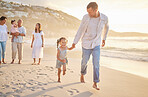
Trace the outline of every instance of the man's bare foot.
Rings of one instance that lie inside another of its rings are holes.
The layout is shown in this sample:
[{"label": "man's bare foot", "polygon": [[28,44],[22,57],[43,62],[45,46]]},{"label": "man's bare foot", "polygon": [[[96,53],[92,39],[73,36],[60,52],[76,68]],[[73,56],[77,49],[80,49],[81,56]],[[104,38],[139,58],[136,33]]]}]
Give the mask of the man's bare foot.
[{"label": "man's bare foot", "polygon": [[32,65],[36,65],[36,63],[32,63]]},{"label": "man's bare foot", "polygon": [[58,82],[61,82],[60,79],[61,78],[58,78]]},{"label": "man's bare foot", "polygon": [[93,88],[97,89],[95,90],[100,90],[100,87],[99,89],[95,83],[93,84]]},{"label": "man's bare foot", "polygon": [[63,70],[63,75],[67,74],[66,73],[66,70]]},{"label": "man's bare foot", "polygon": [[0,60],[0,64],[1,66],[1,62]]},{"label": "man's bare foot", "polygon": [[40,63],[37,63],[37,65],[40,65]]},{"label": "man's bare foot", "polygon": [[11,64],[15,63],[14,62],[14,60],[12,60]]},{"label": "man's bare foot", "polygon": [[81,75],[80,80],[81,83],[85,83],[84,79],[84,75]]}]

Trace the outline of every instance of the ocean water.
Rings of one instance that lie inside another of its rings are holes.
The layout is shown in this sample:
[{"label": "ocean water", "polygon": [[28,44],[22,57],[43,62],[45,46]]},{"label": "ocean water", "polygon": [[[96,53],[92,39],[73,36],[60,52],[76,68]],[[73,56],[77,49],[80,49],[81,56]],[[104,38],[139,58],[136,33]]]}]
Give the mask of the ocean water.
[{"label": "ocean water", "polygon": [[[126,59],[139,61],[143,61],[148,62],[148,37],[108,37],[106,41],[106,43],[105,47],[101,48],[101,56],[116,58]],[[57,39],[55,38],[46,38],[45,41],[45,46],[51,46],[56,47],[57,44],[56,43]],[[69,37],[68,40],[68,46],[70,47],[72,45],[73,41],[73,37]],[[76,45],[76,49],[73,50],[77,50],[81,51],[82,47],[81,46],[81,42],[80,42]],[[27,43],[31,43],[31,40],[30,40],[26,38],[25,41]]]}]

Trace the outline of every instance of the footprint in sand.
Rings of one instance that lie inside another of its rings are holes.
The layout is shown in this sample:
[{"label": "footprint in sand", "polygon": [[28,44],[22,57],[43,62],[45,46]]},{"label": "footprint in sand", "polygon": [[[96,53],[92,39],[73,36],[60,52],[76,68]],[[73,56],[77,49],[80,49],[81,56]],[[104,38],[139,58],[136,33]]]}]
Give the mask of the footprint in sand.
[{"label": "footprint in sand", "polygon": [[72,88],[69,90],[66,91],[70,93],[70,95],[74,95],[74,93],[78,93],[80,92],[76,89]]},{"label": "footprint in sand", "polygon": [[55,96],[47,95],[43,95],[40,97],[53,97]]},{"label": "footprint in sand", "polygon": [[75,92],[78,93],[80,92],[76,89],[71,88],[71,90],[77,91]]},{"label": "footprint in sand", "polygon": [[58,88],[63,89],[63,87],[62,86],[58,86]]},{"label": "footprint in sand", "polygon": [[68,72],[69,70],[71,74],[72,73],[75,72],[69,68],[67,68]]},{"label": "footprint in sand", "polygon": [[7,92],[6,95],[10,95],[14,93],[15,92]]},{"label": "footprint in sand", "polygon": [[0,76],[4,74],[2,73],[4,72],[0,71]]},{"label": "footprint in sand", "polygon": [[75,93],[73,91],[69,90],[66,91],[69,93],[71,94],[69,95],[73,95]]}]

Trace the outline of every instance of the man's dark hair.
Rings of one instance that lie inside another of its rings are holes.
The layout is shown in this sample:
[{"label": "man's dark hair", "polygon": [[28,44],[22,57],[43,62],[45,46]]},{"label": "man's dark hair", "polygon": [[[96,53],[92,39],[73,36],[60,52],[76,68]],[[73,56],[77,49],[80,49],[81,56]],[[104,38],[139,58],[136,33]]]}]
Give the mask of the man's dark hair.
[{"label": "man's dark hair", "polygon": [[2,16],[0,19],[1,21],[7,19],[5,16]]},{"label": "man's dark hair", "polygon": [[87,5],[87,9],[92,8],[94,10],[98,8],[98,4],[95,2],[91,2]]},{"label": "man's dark hair", "polygon": [[16,21],[15,20],[11,20],[11,24],[14,24],[12,23]]}]

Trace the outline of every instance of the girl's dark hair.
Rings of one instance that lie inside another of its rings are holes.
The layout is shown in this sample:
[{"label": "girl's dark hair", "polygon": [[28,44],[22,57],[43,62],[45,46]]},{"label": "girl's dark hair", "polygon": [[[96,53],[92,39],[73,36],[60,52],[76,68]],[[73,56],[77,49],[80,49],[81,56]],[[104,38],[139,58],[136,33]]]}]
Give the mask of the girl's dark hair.
[{"label": "girl's dark hair", "polygon": [[[39,25],[39,34],[42,30],[41,29],[41,24],[39,23],[36,24]],[[37,33],[37,28],[35,28],[35,32]]]},{"label": "girl's dark hair", "polygon": [[60,43],[62,39],[67,40],[65,37],[61,37],[61,38],[57,40],[57,49],[59,45],[59,43]]},{"label": "girl's dark hair", "polygon": [[1,17],[0,18],[1,21],[7,19],[7,17],[3,16]]},{"label": "girl's dark hair", "polygon": [[13,24],[13,22],[17,21],[15,20],[11,20],[11,24]]},{"label": "girl's dark hair", "polygon": [[94,10],[98,8],[98,4],[95,2],[91,2],[87,5],[87,9],[92,8]]}]

